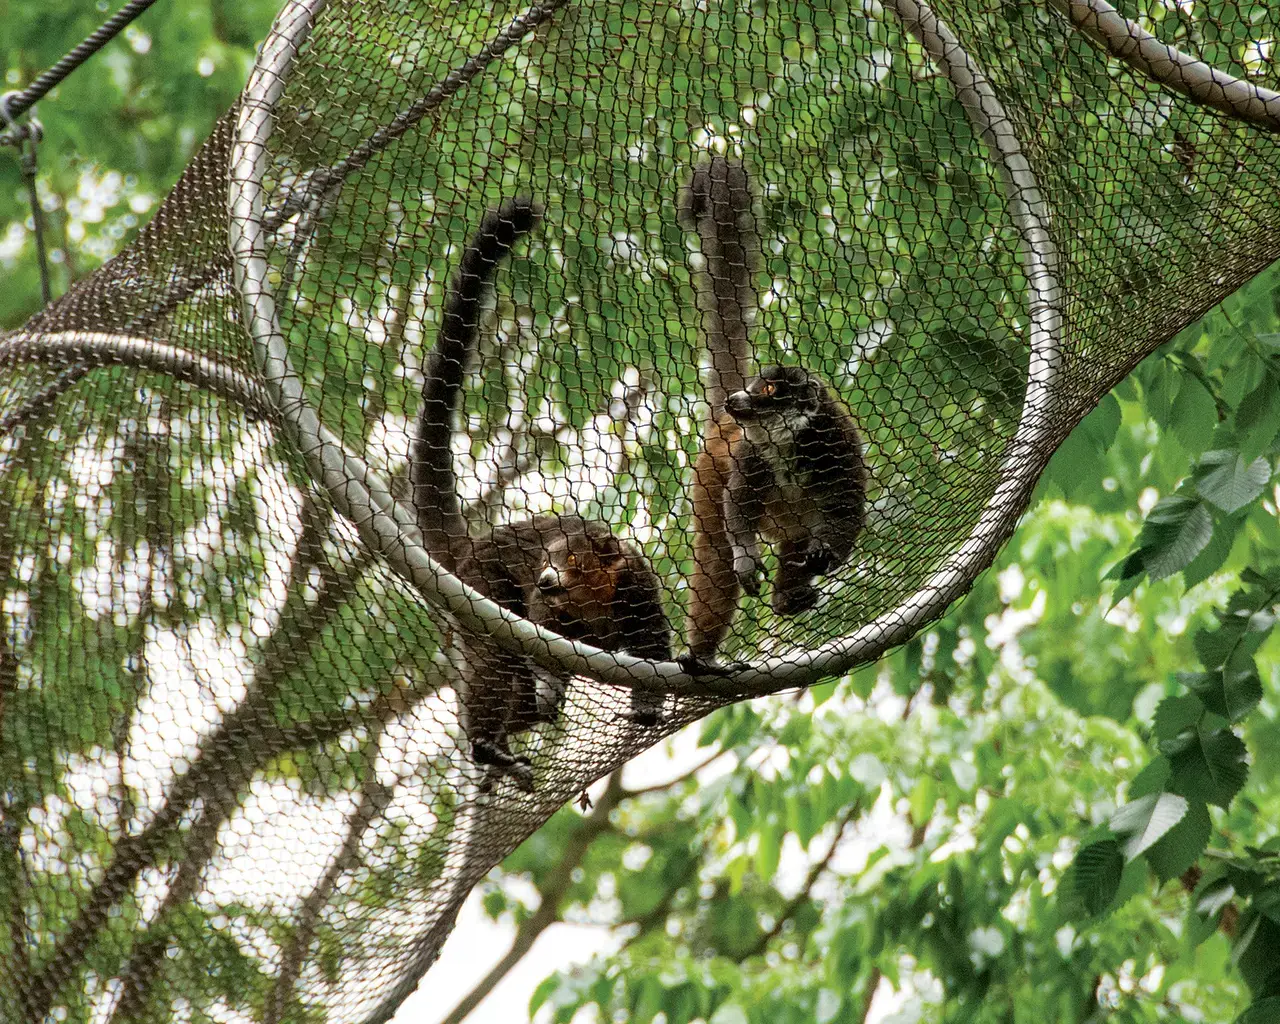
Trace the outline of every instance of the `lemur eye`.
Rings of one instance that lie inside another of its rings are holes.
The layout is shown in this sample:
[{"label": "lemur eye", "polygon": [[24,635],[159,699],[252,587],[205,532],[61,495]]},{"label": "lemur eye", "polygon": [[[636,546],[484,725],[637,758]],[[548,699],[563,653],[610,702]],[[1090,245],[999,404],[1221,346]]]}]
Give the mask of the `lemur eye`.
[{"label": "lemur eye", "polygon": [[576,555],[570,553],[567,558],[567,564],[571,567],[576,567],[577,563]]},{"label": "lemur eye", "polygon": [[777,389],[776,385],[770,382],[763,384],[760,390],[762,395],[769,396],[774,395]]}]

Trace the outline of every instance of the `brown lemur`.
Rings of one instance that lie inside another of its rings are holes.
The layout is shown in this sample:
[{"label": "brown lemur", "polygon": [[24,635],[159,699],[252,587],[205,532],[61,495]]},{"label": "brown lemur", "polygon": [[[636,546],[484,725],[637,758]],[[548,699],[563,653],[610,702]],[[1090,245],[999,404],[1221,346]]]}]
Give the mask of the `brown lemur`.
[{"label": "brown lemur", "polygon": [[760,537],[777,545],[778,567],[772,583],[771,608],[779,615],[792,616],[812,608],[819,596],[813,579],[842,565],[850,556],[865,519],[866,476],[860,435],[850,414],[821,378],[799,366],[768,365],[747,381],[749,323],[758,303],[753,278],[761,259],[754,219],[751,182],[742,163],[717,156],[697,167],[679,199],[681,221],[698,233],[706,268],[698,275],[698,303],[710,361],[706,390],[710,416],[693,476],[694,564],[687,624],[689,659],[695,665],[709,666],[727,635],[743,590],[758,596],[764,571]]},{"label": "brown lemur", "polygon": [[[425,362],[421,412],[408,457],[412,499],[427,550],[461,579],[503,607],[567,637],[610,650],[658,660],[671,659],[671,629],[661,604],[658,581],[642,552],[614,535],[606,523],[571,514],[543,514],[469,535],[459,502],[452,458],[453,423],[468,366],[478,346],[481,299],[499,264],[541,218],[541,207],[525,196],[488,211],[466,248],[446,295],[437,343]],[[473,639],[461,644],[460,718],[475,762],[498,769],[524,791],[534,790],[530,760],[511,752],[509,737],[557,718],[568,682],[536,668],[528,659],[498,651],[494,645]],[[662,715],[662,695],[633,690],[628,718],[642,726],[657,725]]]}]

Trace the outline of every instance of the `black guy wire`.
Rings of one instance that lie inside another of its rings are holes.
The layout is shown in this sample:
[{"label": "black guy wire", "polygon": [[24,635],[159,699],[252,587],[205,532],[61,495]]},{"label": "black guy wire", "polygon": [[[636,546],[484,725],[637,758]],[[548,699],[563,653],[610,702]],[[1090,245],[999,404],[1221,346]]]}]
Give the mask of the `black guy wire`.
[{"label": "black guy wire", "polygon": [[34,242],[37,256],[43,305],[47,306],[52,298],[46,246],[44,241],[43,218],[37,191],[37,146],[43,135],[40,123],[33,116],[26,125],[18,125],[10,113],[10,94],[0,95],[0,118],[7,129],[0,135],[0,145],[13,145],[18,152],[21,175],[27,191],[32,220]]},{"label": "black guy wire", "polygon": [[36,146],[40,136],[39,126],[33,122],[25,130],[16,125],[16,120],[153,4],[156,0],[130,0],[96,30],[33,81],[26,89],[5,95],[0,101],[0,111],[8,129],[3,140],[19,148],[23,176],[32,213],[34,242],[39,266],[43,304],[47,306],[52,297],[42,220],[36,187]]},{"label": "black guy wire", "polygon": [[52,300],[51,284],[43,228],[43,214],[39,202],[36,183],[37,173],[36,144],[32,137],[27,142],[21,161],[22,175],[28,191],[28,199],[32,215],[34,241],[40,277],[42,304],[46,307]]},{"label": "black guy wire", "polygon": [[32,106],[100,49],[124,28],[153,4],[157,0],[131,0],[56,63],[40,75],[26,88],[10,96],[9,115],[15,119]]}]

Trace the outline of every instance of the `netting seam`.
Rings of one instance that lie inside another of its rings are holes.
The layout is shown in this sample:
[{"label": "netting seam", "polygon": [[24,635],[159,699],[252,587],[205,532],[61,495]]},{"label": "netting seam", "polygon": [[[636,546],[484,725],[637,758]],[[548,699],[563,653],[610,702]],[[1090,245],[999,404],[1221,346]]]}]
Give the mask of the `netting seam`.
[{"label": "netting seam", "polygon": [[1099,44],[1109,53],[1160,85],[1229,116],[1272,131],[1280,131],[1280,93],[1243,80],[1162,42],[1139,24],[1123,16],[1105,0],[1052,0],[1053,5],[1068,17],[1076,28]]},{"label": "netting seam", "polygon": [[1003,108],[981,69],[926,5],[900,0],[893,8],[939,64],[992,153],[1004,181],[1008,211],[1022,237],[1024,261],[1034,294],[1028,305],[1032,328],[1032,352],[1022,419],[1004,464],[1003,477],[966,542],[910,598],[852,635],[819,648],[763,660],[728,679],[688,676],[676,662],[654,662],[599,650],[540,628],[485,598],[451,574],[424,550],[413,512],[392,496],[389,486],[320,422],[293,370],[268,277],[262,186],[266,149],[284,79],[311,22],[298,25],[292,38],[283,28],[265,47],[246,92],[231,168],[231,227],[237,279],[261,366],[286,425],[341,512],[356,525],[362,537],[431,602],[450,612],[467,628],[492,638],[501,648],[526,656],[554,671],[584,674],[605,684],[654,692],[739,699],[810,683],[872,660],[912,635],[965,592],[1011,532],[1044,460],[1035,445],[1051,428],[1049,387],[1056,373],[1061,325],[1057,281],[1051,270],[1057,253],[1047,228],[1040,191]]},{"label": "netting seam", "polygon": [[93,369],[107,365],[125,365],[154,371],[211,391],[241,406],[253,418],[271,417],[273,406],[268,390],[255,380],[218,361],[154,339],[94,331],[62,331],[45,333],[19,333],[0,340],[0,365],[23,361],[51,364],[74,362],[58,378],[0,423],[0,432],[28,421]]},{"label": "netting seam", "polygon": [[267,230],[275,230],[287,219],[298,212],[323,206],[326,197],[349,176],[363,168],[372,158],[415,126],[426,116],[467,85],[491,63],[551,17],[568,0],[548,0],[545,4],[535,5],[514,19],[480,50],[430,89],[427,94],[396,115],[356,147],[349,156],[328,167],[315,170],[305,183],[287,196],[279,208],[261,218]]}]

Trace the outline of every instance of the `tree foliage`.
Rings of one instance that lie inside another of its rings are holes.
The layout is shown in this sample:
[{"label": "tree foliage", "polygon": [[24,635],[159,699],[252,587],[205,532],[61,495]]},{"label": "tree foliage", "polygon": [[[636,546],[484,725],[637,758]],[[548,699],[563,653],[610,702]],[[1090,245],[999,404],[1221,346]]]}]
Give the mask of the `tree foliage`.
[{"label": "tree foliage", "polygon": [[[1280,596],[1274,473],[1280,424],[1280,304],[1273,270],[1151,357],[1093,411],[1050,463],[1034,507],[997,565],[951,615],[876,666],[796,695],[728,707],[695,728],[707,764],[671,786],[628,790],[615,778],[587,814],[568,807],[506,862],[485,887],[485,909],[517,925],[517,952],[557,919],[589,920],[614,930],[618,952],[545,980],[530,1007],[545,1018],[568,1022],[584,1007],[642,1024],[864,1021],[875,999],[899,1004],[901,1021],[1270,1021],[1280,1003],[1280,663],[1274,627]],[[527,183],[536,156],[557,153],[532,184],[564,190],[574,226],[558,257],[515,270],[498,303],[509,319],[531,294],[563,302],[566,331],[553,330],[544,308],[533,323],[544,343],[536,369],[568,427],[582,429],[625,362],[670,382],[688,374],[697,342],[683,239],[661,211],[637,207],[626,220],[608,200],[667,187],[657,167],[679,163],[670,95],[699,91],[709,122],[723,127],[742,105],[708,84],[726,46],[778,87],[756,160],[777,187],[764,213],[780,241],[767,270],[791,291],[763,313],[764,334],[844,373],[854,350],[929,383],[918,412],[877,421],[875,386],[864,394],[872,445],[886,447],[925,432],[977,448],[986,436],[952,437],[948,413],[981,404],[992,436],[1015,415],[1025,368],[1009,355],[1022,301],[1002,287],[1017,265],[1014,233],[989,238],[981,226],[1005,215],[991,178],[969,160],[964,123],[945,82],[929,83],[923,58],[883,63],[884,23],[858,35],[866,81],[933,89],[909,119],[843,94],[799,94],[806,78],[840,69],[830,43],[860,15],[835,3],[810,24],[770,7],[778,36],[752,45],[730,20],[697,37],[676,18],[641,24],[626,4],[608,30],[673,52],[657,79],[617,77],[542,100],[538,136],[522,139],[493,113],[511,101],[511,69],[478,86],[465,164],[444,153],[423,170],[442,191],[510,154],[492,181]],[[159,6],[42,105],[41,193],[53,227],[58,291],[113,252],[152,208],[240,86],[275,3],[220,0]],[[203,872],[200,845],[239,810],[199,800],[216,779],[234,793],[257,775],[311,795],[353,778],[372,804],[381,798],[366,742],[353,751],[341,709],[357,664],[380,708],[394,703],[404,645],[357,610],[398,604],[357,558],[340,573],[301,558],[275,627],[253,638],[255,699],[242,712],[266,743],[222,757],[217,744],[170,798],[174,818],[149,826],[133,845]],[[145,623],[91,618],[74,589],[95,558],[85,521],[67,513],[76,551],[71,567],[41,563],[44,603],[29,617],[46,650],[99,661],[92,696],[74,688],[83,662],[39,666],[49,686],[37,695],[0,674],[8,730],[27,720],[50,726],[3,792],[12,819],[37,820],[62,797],[67,763],[117,743],[116,728],[145,694]],[[137,522],[118,526],[122,549],[165,552],[181,585],[159,616],[232,630],[269,587],[253,487],[245,480],[223,505],[187,478],[169,477],[167,440],[140,436],[122,457],[152,489],[111,495]],[[134,905],[109,920],[86,959],[102,978],[122,970],[121,950],[154,953],[169,989],[200,1005],[261,1006],[272,979],[208,922],[231,913],[285,948],[298,932],[267,911],[176,901],[151,921]],[[406,380],[352,371],[370,359],[356,321],[311,324],[304,296],[296,311],[300,361],[349,437],[364,437],[386,409],[406,406]],[[412,259],[388,268],[386,293],[351,293],[351,308],[402,322],[437,307],[452,239],[468,226],[439,215]],[[7,9],[3,41],[19,85],[97,24],[98,13],[67,1]],[[809,135],[776,127],[821,120],[824,137],[882,176],[874,210],[837,233],[806,186],[827,160]],[[677,410],[662,410],[616,488],[630,512],[642,490],[656,521],[680,500],[680,450],[693,444]],[[8,223],[0,322],[14,326],[34,309],[37,287],[16,164],[0,160],[0,222]],[[0,907],[24,907],[53,934],[82,876],[46,871],[28,892],[15,835],[0,834]],[[391,890],[408,891],[439,873],[429,846],[404,832],[395,862],[350,884],[349,918],[374,921]],[[1165,175],[1124,183],[1165,203],[1165,225],[1134,206],[1135,238],[1198,230],[1207,193],[1181,187],[1173,154]],[[310,258],[335,280],[380,257],[394,214],[376,208],[356,230],[318,242]],[[580,130],[627,95],[657,163],[613,161],[617,141]],[[1206,59],[1223,60],[1247,37],[1247,5],[1210,5]],[[59,818],[60,838],[95,864],[119,837],[86,813]],[[469,400],[479,449],[506,414],[508,381],[492,376]],[[214,512],[225,530],[217,567],[172,543]],[[1086,127],[1104,165],[1120,119],[1062,120],[1064,146]],[[341,155],[359,118],[315,118],[316,147]],[[1129,290],[1158,271],[1159,248],[1135,243],[1120,276]],[[314,922],[321,973],[338,977],[335,933]],[[328,534],[313,507],[296,511],[314,550]],[[427,221],[422,197],[404,196],[394,216]],[[552,438],[547,465],[572,462],[570,447]],[[1110,84],[1075,101],[1107,111]],[[906,457],[892,468],[905,478],[932,471]],[[875,349],[890,313],[900,329],[883,352]],[[669,345],[650,365],[647,339],[661,334]],[[149,422],[151,397],[140,394],[134,421]],[[190,811],[198,824],[180,835],[175,822]],[[409,308],[410,283],[432,284]],[[960,293],[972,316],[950,319]],[[226,425],[210,444],[231,451]],[[71,1018],[92,1014],[87,994]]]},{"label": "tree foliage", "polygon": [[[39,192],[47,226],[55,296],[117,251],[145,220],[175,181],[216,120],[238,96],[255,58],[255,50],[280,6],[273,0],[199,0],[177,4],[156,4],[36,106],[35,112],[45,131],[38,153]],[[6,90],[24,87],[97,27],[118,4],[89,4],[72,0],[54,0],[50,3],[5,5],[0,23],[0,48],[6,72]],[[40,294],[26,191],[13,149],[0,149],[0,268],[6,284],[0,291],[0,327],[16,327],[38,307]]]},{"label": "tree foliage", "polygon": [[[877,666],[787,700],[763,700],[718,711],[701,726],[698,744],[723,756],[691,780],[623,803],[581,863],[574,888],[555,897],[559,918],[603,923],[615,931],[618,952],[548,978],[534,993],[531,1010],[567,1022],[585,1005],[633,1021],[862,1021],[880,989],[876,1012],[894,1021],[1262,1021],[1280,999],[1280,718],[1280,647],[1273,628],[1280,609],[1280,547],[1273,471],[1280,423],[1260,408],[1280,409],[1280,386],[1267,338],[1280,325],[1279,272],[1271,270],[1153,356],[1095,410],[1052,461],[1031,512],[997,564],[949,617]],[[579,816],[567,808],[494,875],[486,908],[496,917],[528,913],[508,878],[542,880]],[[1182,417],[1203,393],[1210,413],[1204,429],[1188,430]],[[1187,508],[1203,510],[1197,545],[1186,543]]]}]

